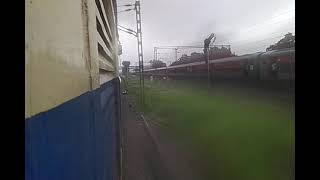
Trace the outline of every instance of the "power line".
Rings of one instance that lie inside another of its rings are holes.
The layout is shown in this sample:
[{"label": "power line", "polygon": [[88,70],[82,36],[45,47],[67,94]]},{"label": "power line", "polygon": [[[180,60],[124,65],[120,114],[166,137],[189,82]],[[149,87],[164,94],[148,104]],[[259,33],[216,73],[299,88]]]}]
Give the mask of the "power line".
[{"label": "power line", "polygon": [[277,14],[278,16],[284,14],[286,14],[288,12],[295,11],[295,9],[290,9],[286,11],[284,11],[282,12]]},{"label": "power line", "polygon": [[[273,20],[279,17],[284,14],[288,13],[289,12],[293,10],[289,10],[290,11],[286,11],[282,13],[277,15],[278,16],[273,17],[270,19],[264,22],[268,22]],[[264,24],[269,24],[267,23],[257,23],[252,25],[251,24],[251,28],[255,27],[256,26],[260,26]],[[287,19],[293,18],[295,17],[291,17]],[[296,9],[292,9],[294,10]],[[272,23],[273,25],[273,22]]]},{"label": "power line", "polygon": [[116,12],[118,13],[127,12],[133,10],[135,10],[135,8],[131,8],[133,9],[127,9],[120,11]]},{"label": "power line", "polygon": [[[246,51],[250,49],[256,49],[263,48],[267,48],[268,46],[269,45],[264,45],[262,46],[251,47],[245,48],[241,48],[238,50],[236,51]],[[253,53],[257,51],[258,50],[250,50],[252,51],[248,51],[247,53],[252,52]]]},{"label": "power line", "polygon": [[[230,38],[226,38],[221,42],[218,43],[222,44],[226,43],[231,40]],[[281,33],[283,31],[294,30],[295,26],[291,27],[285,30],[281,30]],[[236,41],[236,43],[237,43],[249,40],[250,39],[244,39],[246,40]],[[282,21],[279,21],[272,24],[277,24]],[[249,32],[253,30],[247,30],[243,32]],[[272,34],[276,34],[277,32],[276,33],[272,33]],[[256,32],[258,32],[257,29]],[[290,17],[289,19],[291,19]],[[286,18],[285,20],[287,20]]]},{"label": "power line", "polygon": [[119,27],[131,32],[136,33],[134,30],[130,29],[120,25],[118,25]]},{"label": "power line", "polygon": [[238,51],[242,51],[250,49],[258,49],[264,47],[262,48],[267,48],[267,47],[271,45],[269,44],[265,44],[263,45],[255,46],[251,46],[247,47],[243,46],[238,48],[234,48]]},{"label": "power line", "polygon": [[120,30],[127,33],[132,35],[137,36],[136,34],[130,31],[125,30],[120,28],[117,28]]},{"label": "power line", "polygon": [[[290,22],[290,20],[295,18],[296,17],[291,17],[277,21],[273,22],[272,21],[276,18],[280,16],[279,14],[278,16],[274,17],[271,19],[265,22],[267,22],[271,21],[271,22],[269,23],[260,23],[254,24],[254,25],[250,27],[246,30],[243,32],[257,31],[257,29],[261,29],[266,27],[264,26],[267,26],[271,24],[273,25],[278,24],[282,22],[284,23],[287,22],[285,21]],[[293,10],[284,11],[287,12],[292,11],[296,9],[291,9]],[[229,40],[231,39],[226,39],[226,40],[221,43],[224,43],[228,40]],[[283,12],[283,13],[280,14],[287,14]]]},{"label": "power line", "polygon": [[[285,35],[283,33],[287,32],[288,30],[292,30],[292,28],[288,29],[287,29],[280,32],[280,31],[274,33],[268,34],[268,36],[275,35],[279,35],[280,37]],[[249,41],[251,40],[250,39],[246,39],[244,40],[232,42],[232,46],[234,46],[238,44],[243,44],[243,42],[249,42],[247,41],[251,42],[253,41]],[[254,42],[255,42],[254,40],[253,43]]]},{"label": "power line", "polygon": [[266,38],[261,40],[254,41],[247,43],[245,43],[233,46],[234,47],[244,46],[250,44],[259,42],[263,42],[269,40],[275,39],[283,37],[283,35],[279,36],[273,37],[270,38]]},{"label": "power line", "polygon": [[120,5],[116,7],[127,7],[134,6],[134,4],[127,4],[125,5]]},{"label": "power line", "polygon": [[[236,51],[246,51],[250,49],[268,48],[266,47],[270,46],[270,42],[266,41],[269,40],[270,40],[282,37],[284,36],[278,36],[276,37],[268,38],[261,40],[249,43],[243,44],[237,46],[233,46],[236,47],[235,50]],[[257,46],[252,46],[252,43],[256,43],[255,44],[259,43],[259,45]],[[265,45],[260,45],[260,43],[262,43]],[[254,51],[253,49],[252,51]]]},{"label": "power line", "polygon": [[[291,31],[291,30],[293,31],[295,27],[296,26],[288,28],[287,28],[280,31],[275,32],[270,34],[266,34],[269,36],[272,35],[285,33],[287,31]],[[232,44],[232,46],[235,46],[233,45],[245,42],[250,41],[250,37],[249,39],[240,40],[240,41],[231,42]],[[231,38],[228,38],[222,42],[219,43],[224,43],[231,40],[229,39]]]},{"label": "power line", "polygon": [[268,26],[273,25],[274,27],[274,25],[282,23],[282,24],[289,23],[290,23],[291,20],[295,20],[294,18],[296,17],[291,17],[289,18],[283,19],[278,21],[267,23],[261,24],[261,25],[249,28],[243,32],[246,32],[257,31],[257,29],[260,30],[258,29],[263,29],[267,27]]}]

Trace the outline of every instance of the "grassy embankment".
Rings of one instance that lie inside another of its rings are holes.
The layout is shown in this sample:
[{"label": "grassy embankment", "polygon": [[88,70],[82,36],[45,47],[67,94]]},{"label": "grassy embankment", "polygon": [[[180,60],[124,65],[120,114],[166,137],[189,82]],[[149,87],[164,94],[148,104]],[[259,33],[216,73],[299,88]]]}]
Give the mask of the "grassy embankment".
[{"label": "grassy embankment", "polygon": [[[199,167],[207,179],[232,180],[285,180],[294,179],[294,147],[295,143],[294,136],[295,132],[294,101],[291,103],[284,103],[271,98],[253,96],[247,93],[239,93],[234,90],[229,90],[225,88],[214,88],[208,92],[204,87],[161,83],[146,81],[145,95],[146,99],[144,106],[139,106],[140,110],[145,112],[155,121],[164,125],[175,138],[181,142],[187,142],[191,150],[196,153],[202,163]],[[139,89],[139,82],[132,77],[128,82],[129,95],[133,97],[138,101]]]}]

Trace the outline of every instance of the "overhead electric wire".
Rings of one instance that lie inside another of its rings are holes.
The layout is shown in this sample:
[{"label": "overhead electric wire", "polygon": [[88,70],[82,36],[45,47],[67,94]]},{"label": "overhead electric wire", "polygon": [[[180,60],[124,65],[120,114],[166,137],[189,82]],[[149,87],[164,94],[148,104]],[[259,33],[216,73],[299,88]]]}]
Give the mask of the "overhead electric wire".
[{"label": "overhead electric wire", "polygon": [[[278,15],[267,20],[263,23],[258,23],[251,25],[249,29],[252,28],[263,25],[269,24],[273,24],[276,22],[272,22],[273,20],[283,15],[283,14],[287,14],[285,13],[280,13],[282,14],[278,14]],[[293,18],[295,18],[295,16],[292,16],[294,17],[290,17],[283,20],[285,20]],[[271,20],[271,23],[264,23],[266,22],[270,22]],[[289,12],[288,10],[287,12]]]},{"label": "overhead electric wire", "polygon": [[130,31],[125,30],[120,28],[117,28],[120,30],[129,34],[133,34],[131,35],[138,36],[136,34]]},{"label": "overhead electric wire", "polygon": [[[247,53],[239,53],[239,55],[244,54],[253,53],[257,52],[257,49],[264,48],[264,49],[260,50],[263,51],[265,51],[265,48],[267,48],[269,45],[262,45],[264,46],[260,45],[262,46],[251,47],[245,48],[240,48],[236,51],[244,52],[243,51]],[[250,51],[246,51],[250,49],[251,49],[253,50]]]},{"label": "overhead electric wire", "polygon": [[[253,49],[266,48],[270,46],[270,45],[267,41],[264,45],[254,46],[248,46],[250,47],[246,46],[241,46],[237,48],[234,49],[238,51],[243,51],[251,49]],[[262,50],[265,51],[265,49]],[[252,50],[255,51],[257,50]]]},{"label": "overhead electric wire", "polygon": [[[284,37],[284,33],[288,33],[289,32],[293,33],[295,29],[295,26],[293,26],[293,27],[281,29],[280,30],[270,34],[267,34],[267,36],[274,35],[278,35],[283,34],[282,37],[283,35]],[[229,41],[229,45],[230,43],[232,48],[234,46],[236,45],[241,44],[248,42],[252,42],[253,41],[249,40],[253,38],[249,38],[242,40],[232,42],[231,40],[231,43],[229,38],[227,38],[227,39],[221,42],[218,43],[224,43],[228,41]]]},{"label": "overhead electric wire", "polygon": [[[295,17],[291,17],[283,19],[282,19],[278,21],[274,22],[266,23],[259,23],[254,25],[250,27],[246,30],[245,30],[241,33],[245,33],[245,32],[249,33],[253,31],[259,31],[259,29],[265,29],[267,26],[272,24],[273,25],[278,24],[283,22],[283,24],[288,23],[293,19],[293,21]],[[278,16],[274,17],[267,21],[265,22],[271,21],[280,16],[279,14]],[[228,38],[223,41],[219,43],[224,43],[229,40],[231,39]],[[286,12],[292,11],[295,9],[287,11]],[[283,13],[281,14],[285,14],[287,13]]]},{"label": "overhead electric wire", "polygon": [[116,12],[118,13],[125,12],[132,10],[135,10],[135,8],[131,8],[133,9],[128,9],[120,11]]},{"label": "overhead electric wire", "polygon": [[134,4],[126,4],[124,5],[120,5],[116,7],[127,7],[134,6]]},{"label": "overhead electric wire", "polygon": [[262,24],[259,26],[249,28],[243,31],[243,32],[247,32],[249,33],[254,31],[258,31],[262,29],[268,28],[271,25],[275,26],[274,25],[282,26],[277,24],[281,24],[284,25],[289,23],[293,23],[295,19],[294,18],[296,17],[289,17],[291,18],[282,19],[282,20],[270,23],[266,23]]},{"label": "overhead electric wire", "polygon": [[254,41],[247,43],[245,43],[233,46],[234,47],[236,47],[247,46],[251,44],[255,44],[258,43],[263,42],[274,39],[279,39],[284,36],[277,36],[275,37],[271,37],[260,40]]},{"label": "overhead electric wire", "polygon": [[[253,42],[259,41],[261,40],[253,40],[253,41],[249,39],[244,39],[246,40],[237,41],[229,43],[231,44],[231,48],[232,47],[245,44]],[[290,29],[286,30],[283,30],[283,31],[270,34],[267,34],[268,36],[273,35],[279,35],[275,37],[285,37],[284,36],[284,32],[285,34],[288,30],[292,30]],[[273,38],[274,38],[274,37],[270,37]],[[266,39],[268,39],[267,37]],[[264,40],[263,38],[262,40]]]},{"label": "overhead electric wire", "polygon": [[131,32],[136,33],[134,30],[130,29],[120,25],[117,25],[120,27],[126,30]]},{"label": "overhead electric wire", "polygon": [[137,35],[133,33],[122,29],[119,29],[119,30],[127,33],[135,36]]},{"label": "overhead electric wire", "polygon": [[293,28],[289,28],[284,30],[275,32],[270,34],[268,34],[265,36],[275,35],[277,36],[272,36],[264,39],[260,39],[252,41],[253,40],[247,39],[243,40],[234,42],[231,42],[232,46],[242,45],[245,44],[253,42],[262,41],[269,39],[284,37],[286,33],[291,32],[292,34],[296,34],[294,32],[294,26]]}]

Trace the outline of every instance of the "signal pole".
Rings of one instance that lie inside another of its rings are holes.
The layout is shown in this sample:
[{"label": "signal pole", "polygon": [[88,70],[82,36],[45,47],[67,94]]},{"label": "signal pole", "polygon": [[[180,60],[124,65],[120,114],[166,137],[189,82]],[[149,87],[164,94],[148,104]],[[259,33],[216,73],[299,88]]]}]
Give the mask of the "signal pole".
[{"label": "signal pole", "polygon": [[[210,35],[210,36],[204,40],[204,52],[206,56],[207,69],[208,85],[208,89],[210,86],[210,69],[209,58],[209,54],[210,48],[209,48],[211,40],[211,39],[215,37],[215,34],[213,33],[211,34]],[[214,38],[213,43],[215,40]]]},{"label": "signal pole", "polygon": [[144,67],[143,61],[143,57],[142,40],[141,22],[141,12],[140,1],[138,0],[136,0],[135,4],[136,16],[137,30],[137,34],[138,52],[139,67],[140,75],[140,98],[142,104],[144,104],[144,78],[143,65]]},{"label": "signal pole", "polygon": [[154,60],[156,61],[157,60],[157,56],[158,52],[157,51],[157,47],[154,47]]},{"label": "signal pole", "polygon": [[175,61],[177,61],[177,55],[178,51],[177,53],[178,49],[179,48],[175,48]]}]

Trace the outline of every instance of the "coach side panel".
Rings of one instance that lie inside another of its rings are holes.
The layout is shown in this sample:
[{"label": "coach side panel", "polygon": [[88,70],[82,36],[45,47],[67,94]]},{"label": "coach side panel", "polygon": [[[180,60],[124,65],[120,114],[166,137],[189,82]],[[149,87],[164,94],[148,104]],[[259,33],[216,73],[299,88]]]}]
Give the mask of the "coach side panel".
[{"label": "coach side panel", "polygon": [[119,65],[118,60],[118,42],[116,14],[116,2],[112,0],[27,0],[25,4],[25,34],[26,38],[25,43],[25,163],[25,179],[30,180],[57,179],[62,180],[109,179],[118,179],[117,168],[118,159],[117,152],[118,132],[117,124],[120,117],[119,100],[120,96],[118,74]]}]

